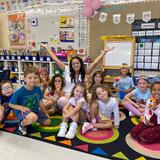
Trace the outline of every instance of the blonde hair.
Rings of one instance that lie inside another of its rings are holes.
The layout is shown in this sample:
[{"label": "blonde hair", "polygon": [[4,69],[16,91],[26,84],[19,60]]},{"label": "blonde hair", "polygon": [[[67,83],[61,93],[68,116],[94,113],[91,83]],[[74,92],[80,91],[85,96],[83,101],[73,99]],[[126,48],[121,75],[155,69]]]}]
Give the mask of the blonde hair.
[{"label": "blonde hair", "polygon": [[127,76],[131,76],[130,70],[128,64],[126,63],[122,63],[121,67],[120,68],[120,72],[121,74],[121,69],[125,68],[124,67],[128,69]]}]

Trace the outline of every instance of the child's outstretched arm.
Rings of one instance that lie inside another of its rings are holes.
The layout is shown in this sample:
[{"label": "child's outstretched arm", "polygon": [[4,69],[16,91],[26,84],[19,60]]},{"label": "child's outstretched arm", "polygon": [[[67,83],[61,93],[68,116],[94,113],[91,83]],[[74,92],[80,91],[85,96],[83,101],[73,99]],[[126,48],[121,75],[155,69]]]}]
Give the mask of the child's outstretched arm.
[{"label": "child's outstretched arm", "polygon": [[31,111],[30,109],[26,107],[21,105],[17,105],[9,103],[9,107],[10,107],[15,110],[19,110],[23,113],[21,114]]},{"label": "child's outstretched arm", "polygon": [[105,49],[101,51],[101,54],[97,57],[95,59],[89,66],[86,71],[86,74],[90,74],[100,60],[103,58],[105,54],[114,49],[114,47],[110,48],[106,47]]},{"label": "child's outstretched arm", "polygon": [[60,68],[60,69],[64,71],[65,69],[65,64],[61,62],[58,58],[49,48],[47,44],[41,44],[41,46],[45,48],[48,52],[50,56]]}]

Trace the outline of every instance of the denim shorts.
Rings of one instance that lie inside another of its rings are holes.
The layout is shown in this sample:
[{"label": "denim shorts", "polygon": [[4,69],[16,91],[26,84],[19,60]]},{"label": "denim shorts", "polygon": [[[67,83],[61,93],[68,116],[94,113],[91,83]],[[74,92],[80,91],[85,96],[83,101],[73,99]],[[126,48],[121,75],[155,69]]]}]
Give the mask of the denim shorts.
[{"label": "denim shorts", "polygon": [[22,114],[21,112],[18,114],[17,119],[21,121],[23,121],[26,117],[26,116],[32,112],[36,114],[38,117],[37,123],[38,122],[41,124],[47,120],[48,120],[48,118],[45,114],[40,111],[36,112],[30,111],[28,112],[26,112]]}]

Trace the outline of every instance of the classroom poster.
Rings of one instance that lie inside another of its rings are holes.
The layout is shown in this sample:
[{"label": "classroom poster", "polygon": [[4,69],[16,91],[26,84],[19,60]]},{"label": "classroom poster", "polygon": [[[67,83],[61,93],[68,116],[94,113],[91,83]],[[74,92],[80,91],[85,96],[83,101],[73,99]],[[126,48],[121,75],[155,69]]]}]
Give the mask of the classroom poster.
[{"label": "classroom poster", "polygon": [[16,14],[8,15],[9,32],[9,39],[11,48],[24,48],[26,45],[26,38],[25,23],[25,14],[23,13],[18,13],[20,14]]},{"label": "classroom poster", "polygon": [[72,16],[60,16],[60,28],[74,28],[74,17]]},{"label": "classroom poster", "polygon": [[63,42],[74,42],[74,31],[60,31],[60,41]]}]

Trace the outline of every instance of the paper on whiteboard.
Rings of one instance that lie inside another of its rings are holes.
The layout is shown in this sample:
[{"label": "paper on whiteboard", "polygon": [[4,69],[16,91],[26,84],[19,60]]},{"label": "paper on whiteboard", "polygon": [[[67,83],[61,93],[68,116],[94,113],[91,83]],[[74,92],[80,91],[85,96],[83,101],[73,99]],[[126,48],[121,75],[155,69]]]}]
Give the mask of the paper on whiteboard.
[{"label": "paper on whiteboard", "polygon": [[158,63],[152,63],[152,69],[158,69]]},{"label": "paper on whiteboard", "polygon": [[108,66],[119,66],[123,63],[127,63],[130,67],[130,65],[132,54],[132,42],[107,42],[106,46],[107,45],[110,48],[114,47],[114,49],[106,54],[104,58],[104,62],[105,64],[103,65]]},{"label": "paper on whiteboard", "polygon": [[159,57],[157,56],[153,57],[152,58],[152,62],[158,63],[159,59]]},{"label": "paper on whiteboard", "polygon": [[152,43],[145,43],[145,49],[151,49],[152,47]]},{"label": "paper on whiteboard", "polygon": [[153,43],[153,49],[159,49],[160,47],[160,43]]},{"label": "paper on whiteboard", "polygon": [[145,58],[145,62],[151,62],[151,56],[146,56]]},{"label": "paper on whiteboard", "polygon": [[138,63],[138,68],[140,68],[138,69],[143,68],[143,63]]},{"label": "paper on whiteboard", "polygon": [[145,55],[151,55],[151,50],[145,50]]},{"label": "paper on whiteboard", "polygon": [[151,69],[151,63],[145,63],[145,64],[144,68],[147,69]]},{"label": "paper on whiteboard", "polygon": [[144,55],[144,50],[139,50],[138,53],[138,55]]},{"label": "paper on whiteboard", "polygon": [[144,61],[144,57],[142,56],[138,56],[137,61],[139,62],[143,62]]},{"label": "paper on whiteboard", "polygon": [[159,55],[159,50],[153,50],[153,55]]}]

